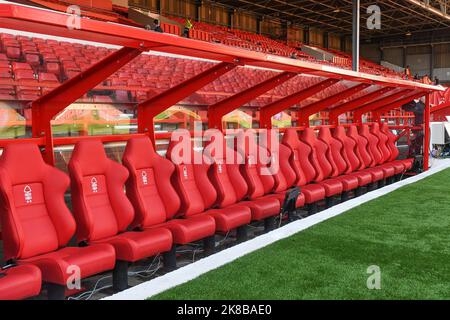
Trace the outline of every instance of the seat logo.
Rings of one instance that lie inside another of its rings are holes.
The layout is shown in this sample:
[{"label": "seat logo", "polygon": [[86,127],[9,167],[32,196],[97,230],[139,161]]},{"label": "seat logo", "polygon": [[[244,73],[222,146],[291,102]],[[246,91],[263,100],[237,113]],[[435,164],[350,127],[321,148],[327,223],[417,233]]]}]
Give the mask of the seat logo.
[{"label": "seat logo", "polygon": [[187,180],[188,176],[188,171],[186,166],[183,166],[183,170],[182,168],[183,172],[184,179],[185,177]]},{"label": "seat logo", "polygon": [[147,171],[142,171],[141,175],[142,177],[142,181],[144,185],[148,185],[148,176],[146,172]]},{"label": "seat logo", "polygon": [[93,193],[98,193],[98,182],[96,178],[94,176],[91,180],[91,189]]},{"label": "seat logo", "polygon": [[28,185],[24,187],[24,197],[25,201],[27,204],[32,203],[33,198],[32,195],[32,190],[30,186]]}]

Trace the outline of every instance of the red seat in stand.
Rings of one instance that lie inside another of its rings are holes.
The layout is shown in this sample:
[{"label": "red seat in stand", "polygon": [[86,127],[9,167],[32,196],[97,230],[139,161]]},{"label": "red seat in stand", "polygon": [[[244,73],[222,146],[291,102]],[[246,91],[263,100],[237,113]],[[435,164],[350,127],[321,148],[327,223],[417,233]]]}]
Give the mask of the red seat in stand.
[{"label": "red seat in stand", "polygon": [[108,244],[114,247],[116,254],[116,264],[113,275],[113,288],[116,292],[123,290],[128,286],[127,275],[128,264],[172,250],[172,234],[167,228],[155,228],[143,231],[127,231],[134,218],[134,208],[126,196],[124,190],[125,183],[129,175],[128,170],[118,163],[108,158],[100,140],[85,140],[77,143],[68,166],[71,177],[71,191],[74,214],[78,224],[77,235],[78,242],[88,246],[95,246],[99,244]]},{"label": "red seat in stand", "polygon": [[324,143],[327,147],[324,155],[327,160],[331,166],[331,172],[330,176],[339,180],[343,185],[343,193],[341,197],[341,201],[347,201],[349,194],[349,192],[358,188],[359,186],[359,181],[356,176],[347,174],[349,166],[344,158],[344,149],[343,144],[332,136],[331,131],[329,127],[322,127],[319,132],[318,139]]},{"label": "red seat in stand", "polygon": [[[357,177],[358,181],[360,187],[365,187],[373,182],[372,175],[368,172],[358,171],[361,167],[361,161],[356,152],[357,144],[355,140],[347,136],[345,126],[339,126],[334,129],[333,137],[342,144],[342,155],[347,165],[346,174]],[[358,196],[361,190],[358,187],[357,194]]]},{"label": "red seat in stand", "polygon": [[309,158],[311,151],[310,147],[300,140],[296,129],[287,129],[282,140],[282,144],[288,147],[291,151],[290,163],[296,174],[296,185],[300,187],[302,193],[305,197],[305,204],[309,205],[309,210],[311,214],[315,213],[317,210],[317,202],[325,199],[327,194],[326,188],[322,185],[312,183],[316,176],[316,172],[313,166],[310,162]]},{"label": "red seat in stand", "polygon": [[151,229],[163,226],[171,231],[174,244],[171,255],[166,255],[166,268],[171,269],[176,268],[175,253],[176,245],[184,245],[213,236],[216,229],[214,219],[204,214],[184,215],[185,219],[178,219],[181,205],[180,199],[171,182],[172,177],[175,171],[175,167],[172,163],[155,152],[152,143],[148,137],[140,137],[129,140],[123,156],[123,162],[130,172],[130,177],[127,182],[127,194],[137,213],[131,227],[141,230]]},{"label": "red seat in stand", "polygon": [[37,145],[26,143],[22,144],[14,144],[6,146],[0,161],[0,181],[2,213],[2,231],[5,261],[21,265],[35,265],[41,270],[43,282],[47,283],[49,299],[60,299],[64,298],[67,282],[74,272],[73,267],[78,268],[82,279],[114,268],[115,255],[113,247],[107,244],[101,244],[90,247],[65,247],[75,232],[76,224],[64,201],[64,195],[69,185],[69,178],[62,172],[44,162]]},{"label": "red seat in stand", "polygon": [[[198,216],[204,214],[213,218],[215,222],[217,232],[225,234],[237,229],[238,239],[240,242],[246,235],[246,225],[250,223],[251,219],[251,212],[248,207],[237,205],[219,208],[217,204],[217,193],[208,176],[212,163],[211,159],[207,157],[203,157],[202,153],[195,151],[192,145],[190,136],[187,134],[182,134],[177,137],[173,136],[167,152],[167,158],[172,160],[175,165],[176,170],[172,178],[173,183],[180,196],[181,202],[181,208],[180,213],[187,217]],[[183,153],[183,147],[190,151],[190,157],[184,158]]]},{"label": "red seat in stand", "polygon": [[42,276],[39,268],[33,265],[22,265],[20,266],[16,266],[0,270],[0,300],[21,300],[39,295],[41,288]]},{"label": "red seat in stand", "polygon": [[227,147],[226,140],[221,132],[217,132],[209,138],[211,142],[207,145],[207,156],[212,159],[213,164],[209,172],[209,177],[217,192],[217,200],[216,205],[220,208],[227,208],[235,205],[248,207],[251,211],[251,221],[264,221],[266,231],[272,230],[274,226],[274,216],[280,213],[281,208],[279,200],[274,196],[250,198],[249,189],[247,183],[240,170],[240,164],[244,163],[242,156],[231,148]]}]

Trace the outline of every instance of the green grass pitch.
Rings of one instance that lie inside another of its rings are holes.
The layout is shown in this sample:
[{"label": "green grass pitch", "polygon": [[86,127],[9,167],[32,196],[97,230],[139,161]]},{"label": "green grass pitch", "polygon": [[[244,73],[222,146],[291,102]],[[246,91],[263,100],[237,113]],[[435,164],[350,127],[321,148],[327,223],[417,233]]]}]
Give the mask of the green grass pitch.
[{"label": "green grass pitch", "polygon": [[[179,286],[160,294],[153,299],[311,299],[450,299],[450,170],[446,170],[353,209],[337,217],[315,226],[287,239],[278,242],[259,250],[185,284]],[[381,290],[371,290],[367,289],[368,266],[376,265],[380,267]]]}]

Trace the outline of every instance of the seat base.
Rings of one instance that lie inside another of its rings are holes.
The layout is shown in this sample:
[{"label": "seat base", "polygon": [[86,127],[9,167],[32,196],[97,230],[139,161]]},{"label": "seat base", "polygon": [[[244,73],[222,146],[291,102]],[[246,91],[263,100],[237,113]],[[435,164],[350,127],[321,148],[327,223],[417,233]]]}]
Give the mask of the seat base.
[{"label": "seat base", "polygon": [[33,265],[21,265],[13,267],[0,271],[0,300],[20,300],[36,296],[40,293],[42,280],[39,268]]},{"label": "seat base", "polygon": [[251,211],[249,207],[237,204],[225,208],[219,209],[213,209],[206,212],[206,214],[214,218],[216,227],[216,231],[221,232],[228,232],[241,226],[246,225],[250,223],[252,218]]},{"label": "seat base", "polygon": [[169,221],[162,225],[163,227],[168,229],[171,233],[173,238],[173,243],[179,245],[183,245],[203,239],[211,236],[215,234],[216,230],[216,225],[215,221],[213,217],[204,213],[197,215],[193,216],[183,219],[174,219]]},{"label": "seat base", "polygon": [[69,277],[74,275],[75,267],[79,268],[81,279],[113,269],[115,262],[115,252],[113,247],[108,244],[95,244],[85,247],[66,247],[57,251],[18,261],[19,264],[30,264],[37,267],[41,270],[43,283],[44,282],[62,285],[66,285]]}]

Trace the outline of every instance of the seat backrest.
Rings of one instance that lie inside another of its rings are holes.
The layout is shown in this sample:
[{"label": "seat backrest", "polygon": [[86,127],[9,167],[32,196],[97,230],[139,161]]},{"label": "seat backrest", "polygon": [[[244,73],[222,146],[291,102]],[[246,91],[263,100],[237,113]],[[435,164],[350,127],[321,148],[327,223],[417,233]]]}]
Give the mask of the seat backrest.
[{"label": "seat backrest", "polygon": [[[292,155],[292,152],[290,148],[280,143],[278,137],[277,137],[276,141],[271,141],[272,137],[268,134],[268,140],[260,142],[262,147],[267,149],[270,155],[271,161],[271,165],[274,169],[273,171],[274,187],[273,191],[277,193],[285,191],[295,186],[297,178],[296,174],[293,168],[292,168],[290,160]],[[277,142],[277,148],[273,145]]]},{"label": "seat backrest", "polygon": [[382,163],[382,159],[383,160],[381,151],[379,148],[379,140],[377,136],[373,135],[370,131],[369,125],[367,124],[362,124],[359,130],[360,136],[364,137],[367,141],[368,142],[367,147],[368,152],[370,156],[371,162],[369,166],[373,167]]},{"label": "seat backrest", "polygon": [[378,139],[378,147],[381,153],[382,159],[380,164],[388,162],[391,157],[391,151],[388,146],[388,137],[385,133],[380,130],[380,127],[378,123],[373,123],[372,127],[371,128],[371,133],[377,137]]},{"label": "seat backrest", "polygon": [[345,173],[349,174],[355,171],[358,171],[361,166],[361,162],[359,158],[356,153],[356,146],[357,144],[355,140],[347,136],[345,126],[339,126],[335,128],[333,134],[334,138],[335,138],[343,144],[343,156],[347,163],[348,167]]},{"label": "seat backrest", "polygon": [[[248,186],[245,179],[240,172],[240,166],[243,162],[242,156],[232,149],[227,147],[225,138],[220,134],[210,137],[210,142],[206,145],[207,151],[207,156],[211,158],[213,163],[209,171],[209,177],[217,193],[217,198],[216,205],[220,208],[227,207],[243,200],[248,197]],[[223,144],[216,143],[216,139],[221,139]],[[216,150],[219,145],[224,149],[221,150]],[[233,160],[227,159],[227,155],[233,157]]]},{"label": "seat backrest", "polygon": [[309,159],[312,149],[306,144],[299,139],[298,134],[296,129],[287,129],[283,136],[282,144],[288,147],[292,151],[291,158],[291,166],[294,170],[296,174],[297,178],[296,184],[299,186],[303,186],[312,182],[316,178],[317,174],[314,167],[311,163]]},{"label": "seat backrest", "polygon": [[72,215],[66,205],[64,199],[64,194],[69,185],[69,179],[67,175],[55,168],[45,163],[37,145],[25,143],[19,143],[6,146],[0,159],[0,189],[1,193],[0,202],[2,208],[1,212],[2,232],[5,260],[16,259],[23,259],[54,251],[66,245],[75,233],[76,225]]},{"label": "seat backrest", "polygon": [[333,167],[328,158],[329,154],[329,146],[325,143],[317,138],[315,131],[311,128],[306,128],[303,132],[301,136],[301,141],[305,143],[310,147],[312,151],[309,158],[311,163],[314,167],[317,175],[314,182],[320,182],[328,178],[332,175]]},{"label": "seat backrest", "polygon": [[364,137],[359,134],[356,125],[353,125],[348,128],[347,134],[350,138],[354,140],[356,144],[355,152],[360,161],[360,165],[358,169],[359,170],[361,170],[371,166],[373,161],[371,156],[368,150],[368,140]]},{"label": "seat backrest", "polygon": [[343,144],[332,136],[331,131],[329,127],[322,127],[319,131],[318,139],[327,145],[328,147],[327,151],[325,155],[332,168],[330,177],[336,177],[341,175],[345,173],[348,167],[348,165],[345,159],[346,156],[344,151]]},{"label": "seat backrest", "polygon": [[125,149],[123,156],[123,164],[128,170],[130,175],[126,183],[126,193],[132,204],[135,210],[135,215],[132,227],[141,229],[163,223],[167,220],[172,218],[179,210],[180,206],[180,200],[178,195],[171,183],[171,178],[175,170],[175,168],[172,162],[160,156],[154,149],[152,142],[148,137],[137,137],[129,140]]},{"label": "seat backrest", "polygon": [[[188,217],[199,214],[212,207],[215,203],[217,199],[217,194],[215,189],[209,179],[208,174],[211,164],[206,162],[200,152],[194,151],[193,145],[189,134],[174,137],[173,135],[167,151],[166,157],[174,163],[175,167],[175,173],[172,177],[172,182],[181,200],[179,215]],[[183,155],[184,149],[181,147],[188,147],[190,154],[189,159],[184,159]],[[203,160],[199,163],[196,162],[195,159]]]},{"label": "seat backrest", "polygon": [[68,166],[71,179],[71,192],[74,215],[78,225],[77,234],[78,241],[94,241],[114,236],[125,231],[134,219],[134,210],[132,205],[126,196],[124,190],[125,184],[129,174],[127,169],[120,164],[108,158],[100,140],[84,140],[77,143],[73,151],[71,159]]},{"label": "seat backrest", "polygon": [[267,149],[258,144],[256,136],[252,130],[249,130],[245,132],[241,130],[237,134],[235,139],[236,141],[235,145],[236,151],[243,157],[244,162],[240,167],[241,172],[247,183],[248,189],[248,196],[250,200],[258,198],[270,193],[274,190],[275,183],[273,175],[266,174],[263,170],[269,168],[270,154]]},{"label": "seat backrest", "polygon": [[387,146],[388,147],[391,153],[391,155],[388,161],[395,161],[399,155],[399,151],[396,145],[397,139],[398,139],[396,135],[389,129],[388,124],[384,122],[381,127],[381,131],[388,137]]}]

